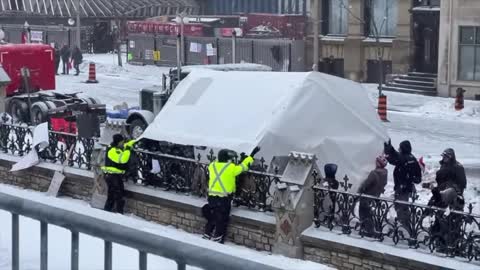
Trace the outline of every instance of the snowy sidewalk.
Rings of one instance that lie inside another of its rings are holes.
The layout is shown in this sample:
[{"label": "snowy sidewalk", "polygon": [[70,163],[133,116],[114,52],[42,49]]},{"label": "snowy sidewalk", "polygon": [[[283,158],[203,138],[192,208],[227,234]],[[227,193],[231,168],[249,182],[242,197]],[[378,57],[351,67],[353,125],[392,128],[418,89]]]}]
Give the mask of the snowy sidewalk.
[{"label": "snowy sidewalk", "polygon": [[[258,252],[243,247],[230,244],[222,245],[202,239],[199,235],[194,235],[172,228],[141,220],[133,216],[125,216],[110,213],[100,210],[91,208],[86,202],[71,199],[47,197],[44,193],[29,191],[6,185],[0,184],[0,192],[6,193],[24,198],[43,204],[59,208],[130,227],[143,231],[214,250],[284,269],[299,270],[319,270],[331,268],[316,263],[288,258],[276,255],[271,255],[265,252]],[[40,225],[38,221],[27,218],[20,217],[20,269],[39,269],[40,255]],[[49,225],[49,269],[54,270],[68,269],[70,256],[70,232],[60,227]],[[103,269],[103,240],[80,234],[80,269],[90,270]],[[0,210],[0,252],[0,270],[10,269],[11,222],[10,213]],[[138,268],[138,252],[131,248],[113,244],[113,269],[122,270],[132,270]],[[148,254],[148,269],[159,270],[164,270],[176,269],[176,262]],[[187,267],[187,269],[199,269],[192,267]]]}]

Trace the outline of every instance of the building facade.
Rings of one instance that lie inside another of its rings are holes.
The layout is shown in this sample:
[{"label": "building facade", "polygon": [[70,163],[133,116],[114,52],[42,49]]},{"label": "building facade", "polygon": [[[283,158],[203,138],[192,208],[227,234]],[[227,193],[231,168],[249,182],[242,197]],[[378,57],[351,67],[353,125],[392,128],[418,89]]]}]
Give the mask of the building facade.
[{"label": "building facade", "polygon": [[467,98],[480,100],[480,1],[476,0],[441,0],[440,29],[438,81],[438,93],[442,96],[455,96],[458,88],[466,89],[465,96]]},{"label": "building facade", "polygon": [[[325,72],[357,81],[370,82],[378,82],[381,77],[379,56],[383,56],[383,68],[384,74],[397,73],[404,73],[410,70],[412,46],[411,16],[412,0],[326,0],[319,3],[320,37],[319,54],[320,58],[319,69]],[[310,47],[306,57],[311,58],[313,52],[313,47]],[[315,19],[311,17],[311,25]],[[312,7],[315,0],[311,0]]]},{"label": "building facade", "polygon": [[310,5],[310,0],[198,0],[202,7],[202,14],[211,15],[235,15],[253,13],[287,14],[307,15],[309,13]]}]

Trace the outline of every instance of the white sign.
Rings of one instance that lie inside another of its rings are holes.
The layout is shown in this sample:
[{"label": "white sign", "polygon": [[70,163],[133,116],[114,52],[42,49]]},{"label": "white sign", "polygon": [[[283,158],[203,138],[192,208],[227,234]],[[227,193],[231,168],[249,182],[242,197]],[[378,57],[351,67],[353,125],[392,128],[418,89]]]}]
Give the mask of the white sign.
[{"label": "white sign", "polygon": [[215,56],[217,53],[216,47],[215,49],[212,44],[208,43],[210,44],[206,44],[206,52],[207,56]]},{"label": "white sign", "polygon": [[29,168],[39,163],[39,158],[37,152],[35,148],[38,144],[39,150],[43,150],[45,148],[49,145],[48,126],[47,121],[35,127],[33,134],[33,148],[30,153],[23,157],[20,161],[13,165],[11,171],[17,171]]},{"label": "white sign", "polygon": [[193,42],[191,42],[190,45],[190,52],[198,53],[202,52],[202,44],[197,43]]},{"label": "white sign", "polygon": [[130,40],[129,43],[129,47],[131,48],[135,48],[135,41],[134,40]]},{"label": "white sign", "polygon": [[34,42],[34,41],[38,42],[42,42],[43,40],[43,32],[41,31],[32,31],[30,32],[31,36],[31,41]]},{"label": "white sign", "polygon": [[58,192],[62,184],[65,179],[65,175],[57,171],[55,171],[54,175],[51,181],[49,188],[47,192],[47,196],[52,196],[56,197],[58,194]]}]

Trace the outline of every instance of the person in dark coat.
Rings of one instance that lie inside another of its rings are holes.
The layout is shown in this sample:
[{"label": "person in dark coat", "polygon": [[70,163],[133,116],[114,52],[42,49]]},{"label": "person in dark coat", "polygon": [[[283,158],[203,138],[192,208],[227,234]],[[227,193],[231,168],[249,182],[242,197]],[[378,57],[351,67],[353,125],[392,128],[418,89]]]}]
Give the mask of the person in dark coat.
[{"label": "person in dark coat", "polygon": [[56,75],[59,75],[58,70],[60,63],[61,59],[61,55],[60,50],[58,44],[55,44],[54,50],[55,54],[55,71]]},{"label": "person in dark coat", "polygon": [[62,74],[65,75],[65,74],[69,74],[69,59],[71,55],[71,52],[67,44],[64,44],[64,45],[60,51],[60,55],[62,60],[63,66],[63,70]]},{"label": "person in dark coat", "polygon": [[76,76],[78,76],[80,72],[79,65],[82,63],[83,57],[82,53],[78,47],[76,46],[73,51],[72,54],[72,58],[74,67],[76,71],[75,77]]},{"label": "person in dark coat", "polygon": [[340,181],[336,180],[336,173],[338,168],[339,167],[335,164],[329,163],[331,164],[326,164],[324,167],[325,177],[325,181],[328,185],[329,188],[337,190],[339,187],[339,182]]},{"label": "person in dark coat", "polygon": [[[387,184],[388,172],[386,168],[388,162],[383,155],[376,158],[376,168],[370,172],[367,178],[361,183],[359,188],[358,193],[377,197],[384,193],[385,187]],[[362,224],[362,229],[363,235],[370,237],[373,236],[374,230],[374,224],[372,218],[372,199],[366,198],[361,198],[359,206],[359,217]]]},{"label": "person in dark coat", "polygon": [[[419,164],[412,152],[412,148],[411,143],[407,140],[401,142],[399,146],[399,151],[396,151],[393,147],[389,139],[389,142],[384,144],[384,152],[389,163],[395,167],[393,175],[394,177],[394,182],[395,200],[405,201],[408,202],[410,195],[415,192],[415,184],[421,183],[421,169]],[[407,206],[399,204],[395,204],[398,219],[406,228],[410,228],[410,212]]]}]

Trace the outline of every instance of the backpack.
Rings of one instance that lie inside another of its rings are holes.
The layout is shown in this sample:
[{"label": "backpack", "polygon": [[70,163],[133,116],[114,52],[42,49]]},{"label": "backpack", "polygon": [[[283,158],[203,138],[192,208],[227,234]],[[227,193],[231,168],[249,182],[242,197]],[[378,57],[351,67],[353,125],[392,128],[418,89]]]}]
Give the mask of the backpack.
[{"label": "backpack", "polygon": [[420,184],[422,180],[422,171],[420,166],[419,163],[415,157],[411,156],[412,157],[408,160],[407,160],[404,167],[405,167],[405,172],[406,182],[409,183]]}]

